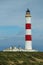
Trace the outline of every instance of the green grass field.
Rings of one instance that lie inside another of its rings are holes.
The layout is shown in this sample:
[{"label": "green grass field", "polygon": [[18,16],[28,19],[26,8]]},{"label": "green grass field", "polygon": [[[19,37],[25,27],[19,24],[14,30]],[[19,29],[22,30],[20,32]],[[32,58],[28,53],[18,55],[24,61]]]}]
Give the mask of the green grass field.
[{"label": "green grass field", "polygon": [[0,65],[43,65],[43,52],[0,52]]}]

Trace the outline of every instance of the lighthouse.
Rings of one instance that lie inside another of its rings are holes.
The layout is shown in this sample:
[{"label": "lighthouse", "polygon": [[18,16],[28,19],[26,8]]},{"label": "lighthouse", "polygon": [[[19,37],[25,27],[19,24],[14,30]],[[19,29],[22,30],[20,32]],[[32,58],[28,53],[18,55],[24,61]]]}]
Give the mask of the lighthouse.
[{"label": "lighthouse", "polygon": [[25,35],[25,49],[28,50],[32,50],[32,39],[31,26],[31,16],[30,11],[31,10],[27,9],[25,17],[26,20],[25,23],[26,21],[25,26],[25,32],[26,30]]},{"label": "lighthouse", "polygon": [[31,29],[32,31],[31,24],[31,16],[30,11],[31,10],[27,9],[25,17],[26,21],[25,22],[25,32],[26,30],[25,35],[25,49],[24,49],[20,47],[21,48],[16,48],[15,46],[13,47],[8,48],[2,51],[6,52],[4,51],[10,51],[15,52],[19,51],[22,52],[20,51],[29,52],[38,52],[38,50],[32,49],[32,36]]}]

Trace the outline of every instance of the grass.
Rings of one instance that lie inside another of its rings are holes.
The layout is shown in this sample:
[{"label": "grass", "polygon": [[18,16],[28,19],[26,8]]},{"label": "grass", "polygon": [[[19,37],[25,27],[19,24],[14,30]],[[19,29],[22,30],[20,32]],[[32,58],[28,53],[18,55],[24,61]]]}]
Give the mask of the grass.
[{"label": "grass", "polygon": [[0,52],[0,65],[43,65],[43,52]]}]

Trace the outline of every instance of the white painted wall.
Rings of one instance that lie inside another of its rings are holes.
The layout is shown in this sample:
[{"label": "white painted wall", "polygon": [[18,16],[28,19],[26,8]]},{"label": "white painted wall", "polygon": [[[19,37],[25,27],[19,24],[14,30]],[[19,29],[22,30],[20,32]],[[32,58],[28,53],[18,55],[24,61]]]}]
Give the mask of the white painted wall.
[{"label": "white painted wall", "polygon": [[31,23],[31,17],[26,17],[26,23]]},{"label": "white painted wall", "polygon": [[32,49],[32,41],[25,41],[25,49],[27,50]]},{"label": "white painted wall", "polygon": [[26,35],[31,35],[31,29],[26,29]]}]

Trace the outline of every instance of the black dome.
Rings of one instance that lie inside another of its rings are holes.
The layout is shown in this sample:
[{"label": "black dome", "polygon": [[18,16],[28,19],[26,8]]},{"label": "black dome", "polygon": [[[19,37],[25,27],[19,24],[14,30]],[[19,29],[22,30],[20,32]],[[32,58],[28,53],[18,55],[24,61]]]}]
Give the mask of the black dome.
[{"label": "black dome", "polygon": [[30,10],[28,8],[26,12],[30,12]]}]

